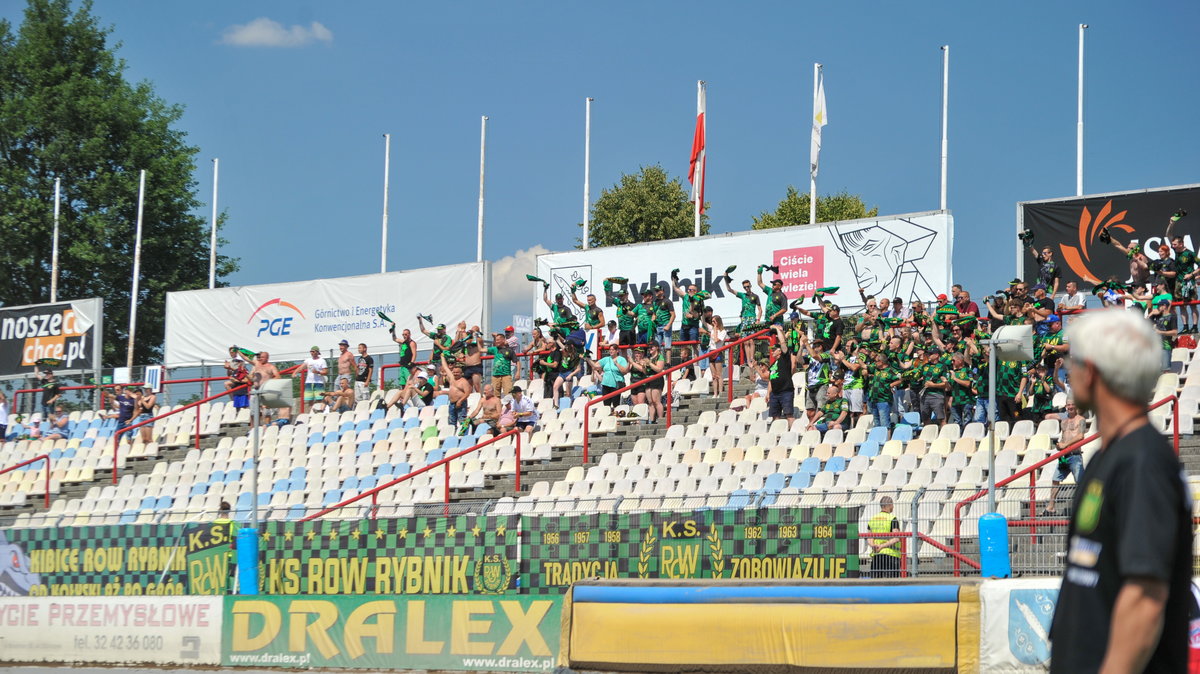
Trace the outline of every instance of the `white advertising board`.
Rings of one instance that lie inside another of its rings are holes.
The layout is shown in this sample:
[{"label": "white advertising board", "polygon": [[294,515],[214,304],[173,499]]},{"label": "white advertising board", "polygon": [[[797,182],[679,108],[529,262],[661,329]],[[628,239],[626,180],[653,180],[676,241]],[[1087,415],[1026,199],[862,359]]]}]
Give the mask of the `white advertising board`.
[{"label": "white advertising board", "polygon": [[231,344],[255,351],[268,350],[273,361],[305,359],[314,344],[327,356],[343,338],[350,342],[353,351],[358,343],[366,343],[371,353],[380,354],[396,348],[378,311],[397,322],[397,329],[410,328],[419,349],[429,348],[430,342],[418,329],[416,314],[428,314],[452,331],[460,320],[485,328],[489,263],[483,262],[378,274],[265,285],[223,288],[168,293],[165,344],[165,365],[174,366],[223,361]]},{"label": "white advertising board", "polygon": [[8,597],[0,606],[0,662],[133,663],[220,665],[223,597],[171,597]]},{"label": "white advertising board", "polygon": [[[728,293],[721,279],[727,266],[738,265],[733,274],[733,288],[740,292],[742,279],[754,282],[758,265],[778,265],[788,299],[811,295],[819,287],[840,286],[840,291],[829,299],[847,309],[863,306],[857,288],[878,297],[931,300],[950,289],[953,227],[953,217],[947,212],[934,212],[849,221],[820,225],[745,232],[539,255],[535,275],[551,283],[550,300],[561,291],[569,303],[570,289],[580,278],[585,281],[578,294],[580,301],[591,292],[605,308],[605,320],[615,318],[610,298],[605,298],[601,281],[612,276],[627,277],[634,302],[649,288],[664,286],[676,302],[679,296],[670,289],[670,269],[679,267],[681,287],[692,283],[712,295],[706,304],[727,319],[739,316],[740,300]],[[550,318],[549,308],[542,301],[542,285],[533,283],[534,309],[538,318]],[[776,275],[764,270],[763,281],[768,284]],[[573,307],[580,317],[583,309]],[[811,299],[803,306],[812,308]]]}]

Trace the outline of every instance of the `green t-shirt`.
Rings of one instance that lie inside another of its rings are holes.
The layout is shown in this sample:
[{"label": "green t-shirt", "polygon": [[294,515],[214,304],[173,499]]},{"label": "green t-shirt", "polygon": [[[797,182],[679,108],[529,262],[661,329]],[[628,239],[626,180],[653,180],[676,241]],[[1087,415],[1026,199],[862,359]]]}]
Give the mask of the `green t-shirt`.
[{"label": "green t-shirt", "polygon": [[681,327],[687,328],[698,325],[698,318],[693,318],[689,317],[693,305],[696,301],[692,295],[688,294],[684,294],[681,298],[681,312],[682,310]]},{"label": "green t-shirt", "polygon": [[1012,398],[1016,396],[1020,389],[1021,380],[1027,376],[1029,363],[1025,361],[1000,361],[998,365],[996,385],[997,396],[1004,398]]},{"label": "green t-shirt", "polygon": [[977,381],[974,376],[971,368],[966,366],[953,372],[953,377],[968,382],[968,385],[964,386],[956,381],[951,381],[951,388],[952,404],[957,405],[970,405],[975,403],[977,397],[972,388],[977,386]]},{"label": "green t-shirt", "polygon": [[652,333],[654,329],[655,325],[653,306],[645,304],[639,304],[636,309],[637,317],[637,330],[640,332]]},{"label": "green t-shirt", "polygon": [[735,295],[741,302],[740,311],[740,316],[743,321],[753,321],[756,317],[756,311],[760,301],[758,295],[752,292],[736,292]]},{"label": "green t-shirt", "polygon": [[[942,384],[947,382],[946,370],[940,362],[935,361],[930,363],[925,364],[919,368],[919,378],[926,384]],[[934,388],[926,390],[930,393],[946,394],[945,389]]]},{"label": "green t-shirt", "polygon": [[512,372],[512,362],[514,355],[510,349],[501,349],[493,346],[487,348],[487,353],[493,356],[492,375],[498,377],[510,376]]},{"label": "green t-shirt", "polygon": [[441,354],[445,353],[448,361],[453,359],[453,355],[449,350],[453,343],[452,337],[449,334],[433,335],[432,358],[432,362],[436,364],[440,361]]},{"label": "green t-shirt", "polygon": [[830,399],[820,409],[822,415],[820,421],[827,424],[831,424],[838,421],[842,414],[849,412],[849,402],[842,397]]},{"label": "green t-shirt", "polygon": [[1176,280],[1182,280],[1182,275],[1190,273],[1195,270],[1198,263],[1196,254],[1190,250],[1186,249],[1181,252],[1176,253],[1175,258],[1175,270],[1179,275]]},{"label": "green t-shirt", "polygon": [[899,375],[898,371],[890,365],[882,368],[876,365],[869,365],[867,370],[868,374],[867,396],[870,402],[891,402],[893,397],[893,389],[891,385]]},{"label": "green t-shirt", "polygon": [[572,330],[578,327],[578,321],[568,307],[556,303],[551,306],[553,319],[556,327],[569,330]]},{"label": "green t-shirt", "polygon": [[585,309],[586,323],[594,327],[602,327],[603,321],[603,311],[597,306],[594,307],[590,306]]},{"label": "green t-shirt", "polygon": [[764,285],[759,287],[767,296],[763,319],[768,322],[777,323],[782,323],[782,315],[775,318],[771,317],[786,306],[787,298],[783,291],[775,292],[769,287]]},{"label": "green t-shirt", "polygon": [[636,323],[637,315],[637,307],[624,302],[617,304],[617,313],[618,329],[622,331],[629,331],[633,330]]},{"label": "green t-shirt", "polygon": [[402,343],[398,343],[399,360],[399,364],[403,366],[411,365],[415,357],[415,353],[412,347],[412,341]]},{"label": "green t-shirt", "polygon": [[656,327],[665,327],[670,328],[671,324],[671,315],[673,307],[670,301],[664,297],[663,300],[654,302],[654,322]]},{"label": "green t-shirt", "polygon": [[[857,369],[846,367],[843,382],[843,388],[846,390],[856,390],[864,388],[864,380],[862,368]],[[847,361],[852,363],[857,362],[856,357],[852,356]]]}]

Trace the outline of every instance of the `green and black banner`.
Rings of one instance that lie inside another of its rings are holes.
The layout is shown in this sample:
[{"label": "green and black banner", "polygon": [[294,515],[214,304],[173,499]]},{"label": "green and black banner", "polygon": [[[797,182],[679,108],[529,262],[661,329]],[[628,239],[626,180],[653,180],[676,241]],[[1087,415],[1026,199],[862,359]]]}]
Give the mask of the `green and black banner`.
[{"label": "green and black banner", "polygon": [[[853,578],[859,575],[858,523],[861,506],[828,508],[774,508],[548,516],[462,516],[263,523],[260,539],[259,590],[268,595],[477,595],[560,594],[574,581],[583,578],[767,578],[816,579]],[[126,525],[9,530],[0,536],[0,583],[10,595],[103,595],[224,594],[236,575],[229,522],[198,525]]]}]

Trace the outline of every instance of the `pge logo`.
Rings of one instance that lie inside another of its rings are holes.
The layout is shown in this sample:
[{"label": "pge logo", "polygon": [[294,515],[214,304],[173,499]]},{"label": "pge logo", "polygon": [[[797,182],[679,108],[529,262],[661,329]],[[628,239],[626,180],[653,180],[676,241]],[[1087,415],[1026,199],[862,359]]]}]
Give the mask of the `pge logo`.
[{"label": "pge logo", "polygon": [[[256,336],[260,337],[265,333],[271,336],[282,336],[291,334],[293,316],[271,318],[265,317],[258,319],[258,328]],[[305,317],[302,311],[294,305],[279,298],[274,298],[260,305],[251,315],[247,322],[249,324],[253,322],[258,314],[266,308],[273,305],[279,305],[295,311],[301,318]]]}]

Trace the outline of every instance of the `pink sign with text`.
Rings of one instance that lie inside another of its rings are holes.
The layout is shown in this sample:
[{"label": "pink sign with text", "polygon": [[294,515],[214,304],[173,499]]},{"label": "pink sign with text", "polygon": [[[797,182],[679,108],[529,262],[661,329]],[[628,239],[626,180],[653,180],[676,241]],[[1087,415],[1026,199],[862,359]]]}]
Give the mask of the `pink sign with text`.
[{"label": "pink sign with text", "polygon": [[823,262],[824,246],[813,246],[779,250],[774,251],[774,265],[778,266],[780,272],[772,278],[783,279],[783,292],[790,298],[795,298],[802,294],[810,295],[818,288],[823,287]]}]

